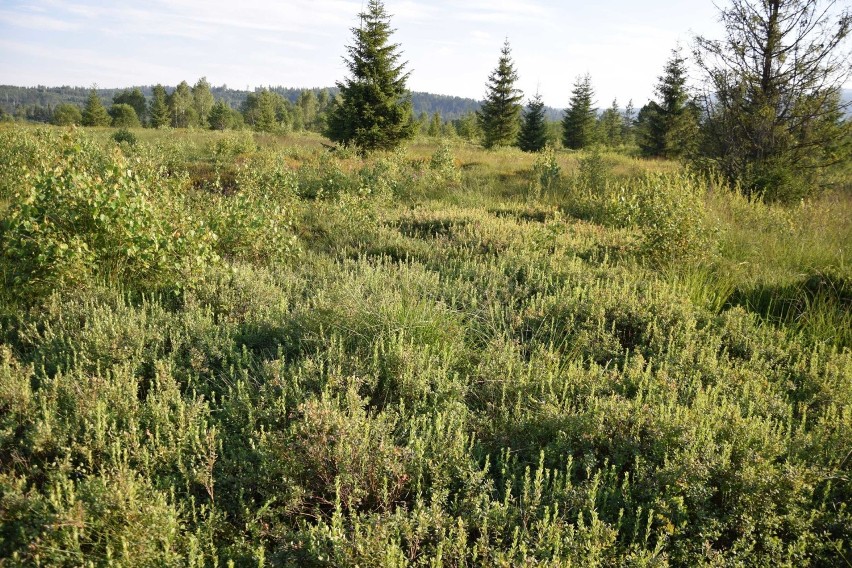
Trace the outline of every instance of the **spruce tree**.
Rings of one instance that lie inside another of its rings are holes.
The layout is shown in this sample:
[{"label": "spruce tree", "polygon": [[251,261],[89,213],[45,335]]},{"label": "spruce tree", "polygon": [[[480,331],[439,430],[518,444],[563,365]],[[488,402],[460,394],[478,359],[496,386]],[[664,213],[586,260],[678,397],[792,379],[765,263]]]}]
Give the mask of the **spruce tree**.
[{"label": "spruce tree", "polygon": [[635,134],[636,112],[632,99],[630,99],[622,116],[622,139],[625,144],[630,145],[635,141]]},{"label": "spruce tree", "polygon": [[595,142],[596,118],[596,110],[593,106],[594,91],[591,85],[591,79],[590,74],[583,76],[578,76],[575,82],[568,108],[565,112],[562,123],[563,133],[563,144],[566,148],[575,149],[581,149],[591,145]]},{"label": "spruce tree", "polygon": [[697,119],[689,102],[690,97],[686,87],[687,75],[686,60],[682,55],[680,49],[676,48],[667,62],[655,91],[660,101],[651,101],[648,106],[647,121],[642,131],[639,145],[643,155],[670,158],[681,157],[689,153],[697,141]]},{"label": "spruce tree", "polygon": [[405,85],[410,73],[404,71],[406,63],[400,63],[399,44],[388,43],[394,30],[390,26],[390,18],[381,0],[369,0],[366,11],[359,16],[361,22],[359,28],[353,28],[354,44],[347,47],[348,57],[344,59],[351,76],[336,84],[340,90],[340,99],[329,115],[326,135],[333,141],[357,147],[362,153],[382,149],[392,149],[413,136],[416,128],[412,115],[410,94]]},{"label": "spruce tree", "polygon": [[483,136],[483,145],[487,148],[514,145],[517,141],[521,110],[520,102],[524,94],[513,86],[518,79],[511,56],[511,48],[507,38],[502,48],[497,68],[491,73],[486,84],[487,92],[485,99],[480,109],[477,113],[477,117]]},{"label": "spruce tree", "polygon": [[442,122],[440,113],[436,111],[432,115],[427,131],[427,135],[431,137],[437,137],[441,136],[442,130]]},{"label": "spruce tree", "polygon": [[526,152],[537,152],[543,149],[547,143],[547,126],[545,118],[545,106],[542,100],[541,95],[537,93],[529,102],[523,116],[522,123],[518,139],[518,145],[520,149]]},{"label": "spruce tree", "polygon": [[622,134],[623,118],[616,99],[614,99],[610,108],[606,109],[601,115],[599,119],[599,132],[604,144],[610,147],[616,147],[622,144],[623,139]]},{"label": "spruce tree", "polygon": [[85,126],[109,126],[112,120],[107,110],[102,103],[94,87],[90,92],[87,102],[82,113],[82,124]]},{"label": "spruce tree", "polygon": [[153,89],[153,96],[151,101],[149,110],[150,124],[151,128],[160,128],[169,126],[171,122],[171,118],[167,100],[168,96],[164,87],[158,84]]}]

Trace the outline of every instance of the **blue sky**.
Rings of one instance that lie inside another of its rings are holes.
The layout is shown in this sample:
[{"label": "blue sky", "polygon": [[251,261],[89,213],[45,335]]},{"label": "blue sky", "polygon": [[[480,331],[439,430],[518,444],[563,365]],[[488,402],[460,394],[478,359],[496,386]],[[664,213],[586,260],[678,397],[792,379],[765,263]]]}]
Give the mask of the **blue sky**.
[{"label": "blue sky", "polygon": [[[173,85],[184,79],[191,83],[205,75],[212,84],[241,88],[274,85],[295,87],[330,86],[346,74],[341,58],[362,5],[362,0],[150,0],[144,1],[54,0],[0,0],[0,83],[20,85],[71,85],[111,87],[159,83]],[[717,12],[710,0],[650,1],[611,0],[583,1],[526,0],[385,0],[411,73],[410,89],[481,99],[487,76],[496,65],[503,39],[508,36],[520,78],[519,87],[531,96],[538,88],[549,106],[565,107],[576,75],[590,72],[600,107],[608,106],[615,96],[623,105],[631,97],[638,108],[649,98],[669,52],[679,41],[687,47],[693,33],[720,36]]]}]

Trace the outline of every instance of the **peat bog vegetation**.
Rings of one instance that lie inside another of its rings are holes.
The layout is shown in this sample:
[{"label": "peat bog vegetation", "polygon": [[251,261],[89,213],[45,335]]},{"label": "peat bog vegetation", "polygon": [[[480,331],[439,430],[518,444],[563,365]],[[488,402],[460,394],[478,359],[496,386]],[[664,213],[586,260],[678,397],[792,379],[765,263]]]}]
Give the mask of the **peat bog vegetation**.
[{"label": "peat bog vegetation", "polygon": [[113,130],[2,125],[0,143],[0,566],[595,566],[847,566],[852,562],[852,271],[848,258],[852,232],[849,181],[838,178],[835,191],[789,206],[749,202],[718,179],[691,173],[676,162],[642,160],[604,151],[487,151],[462,141],[412,140],[397,151],[361,156],[349,150],[327,151],[319,136],[135,129],[114,140]]}]

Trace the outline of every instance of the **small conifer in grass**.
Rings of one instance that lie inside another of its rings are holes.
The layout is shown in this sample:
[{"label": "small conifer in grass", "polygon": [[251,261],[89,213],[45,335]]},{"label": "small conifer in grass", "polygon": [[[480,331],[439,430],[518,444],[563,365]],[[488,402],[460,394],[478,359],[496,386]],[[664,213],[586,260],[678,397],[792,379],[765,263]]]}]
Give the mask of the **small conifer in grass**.
[{"label": "small conifer in grass", "polygon": [[545,106],[542,100],[541,95],[537,93],[533,99],[529,102],[524,113],[520,133],[518,139],[518,144],[521,150],[528,152],[538,152],[545,148],[547,141],[547,126],[545,118]]},{"label": "small conifer in grass", "polygon": [[85,107],[82,113],[82,124],[85,126],[110,126],[112,119],[100,99],[95,89],[92,89],[89,96]]},{"label": "small conifer in grass", "polygon": [[417,125],[413,119],[411,107],[411,96],[405,85],[410,73],[404,71],[406,63],[400,63],[399,44],[389,43],[393,30],[390,26],[390,17],[380,0],[369,0],[366,11],[360,14],[360,26],[352,29],[355,44],[347,47],[348,55],[344,60],[351,74],[345,81],[337,83],[341,95],[330,114],[326,134],[332,141],[357,148],[363,153],[375,150],[391,150],[414,135]]},{"label": "small conifer in grass", "polygon": [[575,149],[581,149],[592,145],[595,141],[596,119],[596,110],[593,106],[594,91],[591,85],[591,79],[590,74],[576,78],[568,108],[565,112],[562,123],[563,131],[563,144],[566,148]]},{"label": "small conifer in grass", "polygon": [[507,38],[504,43],[498,65],[489,77],[487,85],[487,93],[481,108],[477,113],[477,118],[483,134],[483,145],[487,148],[512,145],[517,142],[523,93],[514,87],[518,77],[511,56],[511,49]]}]

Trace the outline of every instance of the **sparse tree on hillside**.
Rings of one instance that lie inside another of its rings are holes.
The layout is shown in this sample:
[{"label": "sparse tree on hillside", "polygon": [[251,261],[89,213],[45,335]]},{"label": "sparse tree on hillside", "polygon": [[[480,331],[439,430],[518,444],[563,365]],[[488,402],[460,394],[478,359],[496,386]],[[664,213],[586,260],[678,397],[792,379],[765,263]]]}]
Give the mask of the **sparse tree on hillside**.
[{"label": "sparse tree on hillside", "polygon": [[390,27],[390,17],[380,0],[369,0],[365,12],[360,14],[360,26],[352,29],[355,44],[347,47],[348,57],[344,59],[351,76],[336,84],[340,90],[340,99],[329,115],[326,134],[331,140],[346,145],[352,145],[364,152],[381,149],[392,149],[413,136],[416,128],[412,115],[410,94],[405,85],[410,73],[404,71],[406,63],[400,63],[399,44],[388,43],[394,30]]},{"label": "sparse tree on hillside", "polygon": [[518,145],[520,149],[526,152],[537,152],[542,150],[546,146],[548,137],[547,126],[545,115],[545,106],[540,94],[538,93],[529,101],[523,116],[522,123],[518,139]]},{"label": "sparse tree on hillside", "polygon": [[596,118],[596,110],[593,106],[594,92],[591,83],[590,74],[576,78],[568,108],[566,109],[562,123],[562,137],[564,147],[572,149],[581,149],[591,145],[595,142]]},{"label": "sparse tree on hillside", "polygon": [[491,73],[486,84],[487,92],[481,107],[477,114],[478,121],[483,135],[483,145],[487,148],[498,146],[507,146],[516,144],[520,125],[521,103],[524,94],[514,86],[518,78],[511,56],[511,48],[507,38],[502,48],[497,68]]},{"label": "sparse tree on hillside", "polygon": [[62,103],[57,105],[53,112],[52,123],[61,126],[80,125],[82,121],[82,114],[80,110],[76,105],[68,103]]},{"label": "sparse tree on hillside", "polygon": [[85,107],[82,113],[82,124],[85,126],[110,126],[111,119],[95,89],[92,89],[89,96]]},{"label": "sparse tree on hillside", "polygon": [[843,123],[838,91],[852,74],[852,55],[842,47],[852,28],[852,9],[835,0],[731,0],[721,12],[721,18],[726,30],[723,40],[696,37],[695,54],[698,64],[706,74],[709,89],[703,101],[705,108],[705,152],[730,179],[738,181],[747,193],[782,199],[796,198],[819,182],[820,173],[849,154],[841,146],[849,137],[850,122]]},{"label": "sparse tree on hillside", "polygon": [[145,122],[147,111],[147,102],[145,96],[139,88],[134,88],[132,89],[126,89],[118,93],[113,96],[113,104],[126,104],[131,106],[134,110],[140,122]]},{"label": "sparse tree on hillside", "polygon": [[164,87],[158,84],[153,89],[153,95],[149,108],[150,126],[154,128],[168,127],[171,122],[171,117],[168,102],[168,96]]},{"label": "sparse tree on hillside", "polygon": [[134,108],[128,104],[123,104],[113,104],[109,112],[112,119],[112,124],[114,127],[125,128],[136,128],[140,127],[140,122],[138,117]]}]

